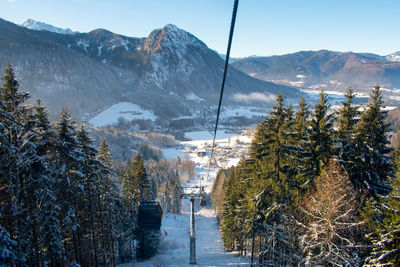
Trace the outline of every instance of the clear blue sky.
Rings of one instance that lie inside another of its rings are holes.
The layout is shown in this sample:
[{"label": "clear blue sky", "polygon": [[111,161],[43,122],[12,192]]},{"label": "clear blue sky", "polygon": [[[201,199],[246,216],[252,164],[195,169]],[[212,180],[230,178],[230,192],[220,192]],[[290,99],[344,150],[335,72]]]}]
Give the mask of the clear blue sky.
[{"label": "clear blue sky", "polygon": [[[370,52],[382,55],[386,55],[400,50],[400,0],[240,0],[237,21],[231,55],[235,57],[243,57],[252,55],[265,56],[290,53],[302,50],[316,50],[325,49],[339,51]],[[233,0],[0,0],[0,18],[19,24],[30,18],[64,28],[85,32],[98,28],[104,28],[116,33],[134,37],[146,37],[154,29],[171,23],[194,34],[211,48],[225,54],[233,3]]]}]

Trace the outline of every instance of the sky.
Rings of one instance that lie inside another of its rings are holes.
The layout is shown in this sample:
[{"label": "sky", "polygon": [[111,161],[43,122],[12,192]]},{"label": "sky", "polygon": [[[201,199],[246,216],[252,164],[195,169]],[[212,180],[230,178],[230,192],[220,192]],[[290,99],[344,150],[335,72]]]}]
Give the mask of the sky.
[{"label": "sky", "polygon": [[[319,50],[324,49],[343,52],[364,52],[387,55],[400,50],[400,0],[240,0],[239,5],[231,53],[231,57],[264,56],[279,55],[307,50]],[[0,0],[0,18],[20,25],[29,18],[63,28],[69,28],[75,31],[86,32],[99,28],[103,28],[116,33],[132,37],[147,37],[153,29],[161,28],[167,24],[172,24],[191,33],[200,39],[210,48],[225,55],[234,0]]]}]

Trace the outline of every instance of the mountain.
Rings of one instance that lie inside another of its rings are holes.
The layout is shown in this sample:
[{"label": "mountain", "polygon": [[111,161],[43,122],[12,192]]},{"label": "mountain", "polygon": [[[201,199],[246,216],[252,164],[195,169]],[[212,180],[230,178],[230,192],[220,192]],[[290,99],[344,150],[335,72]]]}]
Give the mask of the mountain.
[{"label": "mountain", "polygon": [[386,56],[386,59],[390,61],[393,61],[400,62],[400,51],[396,52]]},{"label": "mountain", "polygon": [[262,57],[251,57],[238,60],[231,64],[236,68],[256,78],[266,81],[271,81],[283,84],[312,89],[326,88],[332,90],[344,91],[350,86],[357,91],[368,91],[377,83],[386,88],[400,88],[400,62],[396,62],[390,61],[383,57],[373,54],[348,52],[344,53],[322,50],[320,51],[304,51],[280,56]]},{"label": "mountain", "polygon": [[52,25],[37,21],[36,21],[32,19],[29,19],[23,23],[22,26],[29,29],[34,30],[36,30],[43,31],[41,30],[53,32],[61,34],[73,34],[77,32],[74,32],[70,29],[69,28],[65,29],[60,28],[52,26]]},{"label": "mountain", "polygon": [[[102,110],[118,102],[127,101],[153,111],[160,119],[159,123],[184,116],[190,116],[202,109],[217,106],[224,63],[217,53],[209,48],[201,41],[191,34],[172,25],[167,25],[163,28],[154,30],[148,37],[141,38],[129,37],[113,33],[104,29],[99,29],[86,33],[62,34],[49,31],[41,31],[31,30],[0,19],[0,67],[4,68],[10,62],[14,65],[17,76],[22,78],[22,88],[31,92],[33,99],[40,97],[48,107],[53,117],[57,115],[63,106],[68,106],[76,119],[89,119]],[[224,105],[248,105],[247,101],[252,101],[251,105],[267,105],[281,91],[290,99],[298,99],[300,91],[294,88],[263,81],[251,77],[233,68],[229,68],[224,98]],[[249,95],[262,97],[248,97]]]}]

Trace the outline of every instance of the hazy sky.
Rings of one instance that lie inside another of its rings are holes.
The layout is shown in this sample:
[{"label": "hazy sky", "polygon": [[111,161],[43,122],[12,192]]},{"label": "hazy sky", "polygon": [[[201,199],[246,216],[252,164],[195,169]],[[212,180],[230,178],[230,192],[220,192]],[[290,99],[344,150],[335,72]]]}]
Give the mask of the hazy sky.
[{"label": "hazy sky", "polygon": [[[325,49],[339,51],[370,52],[382,55],[386,55],[400,50],[400,0],[240,0],[236,27],[231,54],[234,57],[243,57],[252,55],[265,56],[295,52],[302,50],[316,50]],[[225,54],[233,4],[233,0],[0,0],[0,18],[19,24],[30,18],[60,27],[85,32],[98,28],[104,28],[113,32],[133,37],[147,37],[152,30],[170,23],[190,32],[203,41],[212,49]]]}]

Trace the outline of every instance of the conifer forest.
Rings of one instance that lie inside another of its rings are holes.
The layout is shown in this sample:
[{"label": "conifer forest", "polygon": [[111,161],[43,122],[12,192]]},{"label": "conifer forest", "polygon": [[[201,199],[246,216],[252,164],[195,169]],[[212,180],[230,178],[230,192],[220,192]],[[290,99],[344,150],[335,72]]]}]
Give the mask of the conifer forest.
[{"label": "conifer forest", "polygon": [[165,211],[176,213],[180,211],[180,198],[177,190],[180,185],[180,173],[186,173],[194,167],[184,160],[177,162],[164,160],[144,162],[140,154],[125,162],[111,160],[108,143],[103,139],[98,150],[83,126],[79,127],[72,119],[65,107],[58,121],[51,123],[44,107],[38,99],[36,105],[25,104],[30,95],[22,91],[10,64],[2,78],[3,83],[0,94],[0,266],[114,266],[119,263],[131,261],[140,254],[141,236],[137,226],[137,214],[138,206],[141,201],[153,201],[156,197],[160,200]]},{"label": "conifer forest", "polygon": [[400,175],[398,171],[400,160],[399,151],[389,147],[389,125],[385,123],[386,113],[379,84],[371,91],[369,105],[363,110],[353,103],[355,94],[350,87],[345,94],[346,99],[337,111],[333,111],[323,90],[320,94],[320,101],[311,109],[302,97],[297,111],[286,105],[282,94],[277,97],[275,106],[266,118],[258,124],[254,138],[249,149],[248,158],[243,158],[236,167],[220,170],[213,185],[212,198],[220,223],[224,244],[227,250],[250,256],[255,266],[400,266]]},{"label": "conifer forest", "polygon": [[[243,157],[237,166],[219,170],[210,195],[218,217],[225,249],[250,257],[253,266],[400,266],[400,152],[390,146],[389,125],[385,122],[386,114],[380,86],[376,85],[371,92],[368,105],[362,109],[354,103],[355,93],[349,88],[339,109],[332,109],[325,93],[321,90],[318,104],[310,108],[303,97],[296,109],[286,105],[282,94],[277,96],[274,107],[257,126],[247,157]],[[138,226],[138,207],[140,202],[159,200],[164,212],[180,213],[181,209],[180,191],[181,183],[195,175],[195,166],[188,160],[145,160],[139,153],[125,162],[112,160],[107,140],[103,139],[99,147],[95,146],[86,129],[72,120],[67,108],[61,112],[59,120],[52,122],[40,100],[34,105],[28,104],[29,94],[23,91],[10,64],[3,74],[0,98],[0,266],[115,266],[141,256],[141,235]]]}]

